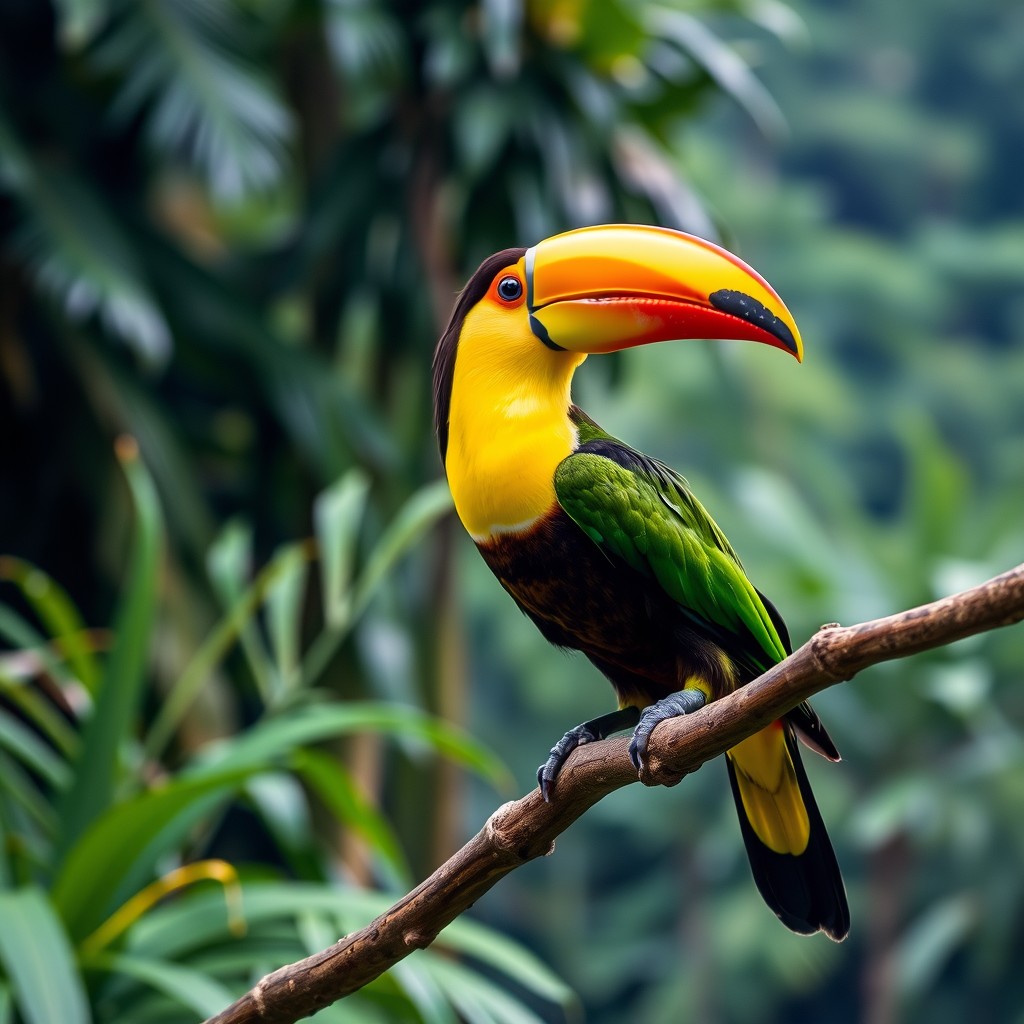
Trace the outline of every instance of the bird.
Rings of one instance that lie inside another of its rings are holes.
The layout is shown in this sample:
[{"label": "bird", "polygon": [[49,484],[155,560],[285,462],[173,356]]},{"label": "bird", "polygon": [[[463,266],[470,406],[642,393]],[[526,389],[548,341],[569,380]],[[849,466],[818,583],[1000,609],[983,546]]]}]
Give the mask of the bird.
[{"label": "bird", "polygon": [[[537,772],[543,799],[556,799],[558,772],[575,747],[633,728],[628,754],[639,772],[647,760],[650,735],[661,721],[697,710],[757,677],[792,652],[786,625],[774,605],[749,581],[734,549],[680,474],[608,433],[571,401],[572,376],[587,357],[675,339],[735,339],[771,345],[803,361],[803,344],[794,319],[771,285],[741,259],[711,241],[656,225],[612,224],[576,228],[527,247],[508,248],[485,259],[456,298],[450,321],[437,343],[432,368],[435,431],[457,515],[497,580],[552,645],[580,652],[612,683],[618,709],[567,730]],[[832,762],[841,757],[817,715],[806,702],[727,751],[725,760],[753,879],[766,904],[789,930],[843,940],[851,920],[842,875],[800,757],[797,739]]]}]

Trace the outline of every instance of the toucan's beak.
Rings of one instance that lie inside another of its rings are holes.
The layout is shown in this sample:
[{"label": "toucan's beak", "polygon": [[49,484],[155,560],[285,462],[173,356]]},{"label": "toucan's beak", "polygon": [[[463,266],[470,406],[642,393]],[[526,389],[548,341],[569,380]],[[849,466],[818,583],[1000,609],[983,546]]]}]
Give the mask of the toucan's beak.
[{"label": "toucan's beak", "polygon": [[699,238],[665,228],[635,225],[606,225],[575,230],[546,239],[527,251],[525,258],[527,297],[532,330],[549,347],[584,353],[603,353],[660,341],[693,338],[724,338],[756,341],[781,348],[802,361],[802,343],[796,323],[777,293],[750,267],[726,250]]}]

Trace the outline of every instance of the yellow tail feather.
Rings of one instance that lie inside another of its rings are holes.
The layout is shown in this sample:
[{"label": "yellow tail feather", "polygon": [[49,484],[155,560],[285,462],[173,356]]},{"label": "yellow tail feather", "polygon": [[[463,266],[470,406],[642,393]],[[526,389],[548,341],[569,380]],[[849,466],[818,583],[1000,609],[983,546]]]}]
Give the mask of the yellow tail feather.
[{"label": "yellow tail feather", "polygon": [[774,723],[729,750],[727,755],[733,764],[745,814],[754,832],[763,844],[776,853],[800,856],[808,846],[810,825],[791,756],[787,748],[782,723]]}]

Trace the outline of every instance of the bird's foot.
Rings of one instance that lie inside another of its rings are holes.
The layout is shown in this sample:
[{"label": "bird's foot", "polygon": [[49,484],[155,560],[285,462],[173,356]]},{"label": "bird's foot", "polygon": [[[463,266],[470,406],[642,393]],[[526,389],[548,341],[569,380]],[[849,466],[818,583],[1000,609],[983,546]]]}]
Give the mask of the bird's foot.
[{"label": "bird's foot", "polygon": [[658,724],[669,719],[694,712],[705,706],[707,699],[703,691],[693,688],[688,688],[672,694],[643,709],[633,734],[629,749],[629,757],[641,778],[645,774],[650,736]]},{"label": "bird's foot", "polygon": [[552,748],[545,762],[538,769],[537,776],[543,799],[550,802],[555,782],[564,763],[573,750],[586,743],[603,739],[615,732],[636,726],[640,717],[639,708],[628,707],[580,724],[569,730]]}]

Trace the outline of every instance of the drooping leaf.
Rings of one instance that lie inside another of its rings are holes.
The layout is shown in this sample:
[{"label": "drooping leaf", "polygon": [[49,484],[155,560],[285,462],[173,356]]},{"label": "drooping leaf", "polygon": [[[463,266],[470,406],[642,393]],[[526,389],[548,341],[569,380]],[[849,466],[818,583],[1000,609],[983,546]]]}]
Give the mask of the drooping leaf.
[{"label": "drooping leaf", "polygon": [[293,768],[341,823],[354,830],[385,863],[393,874],[389,880],[397,887],[410,882],[410,872],[394,831],[383,814],[366,799],[357,787],[354,780],[331,755],[320,751],[303,749],[296,752],[291,759]]},{"label": "drooping leaf", "polygon": [[96,819],[69,851],[52,885],[52,900],[70,934],[80,941],[101,923],[116,905],[147,882],[157,861],[166,851],[175,847],[194,825],[240,787],[252,770],[235,769],[207,773],[204,777],[180,779],[117,804]]},{"label": "drooping leaf", "polygon": [[231,1003],[235,997],[231,991],[212,978],[208,972],[165,960],[149,959],[125,953],[103,953],[90,960],[90,968],[107,971],[112,975],[132,978],[145,985],[163,993],[182,1006],[205,1018],[215,1015]]},{"label": "drooping leaf", "polygon": [[0,892],[0,961],[10,982],[15,1002],[26,1024],[89,1024],[91,1018],[83,986],[66,933],[43,891],[35,886]]},{"label": "drooping leaf", "polygon": [[550,967],[525,948],[494,929],[487,928],[468,918],[461,918],[457,928],[447,928],[444,933],[444,943],[446,947],[472,958],[503,974],[534,994],[561,1005],[569,1005],[576,1001],[575,993]]},{"label": "drooping leaf", "polygon": [[16,584],[37,615],[83,685],[94,695],[99,671],[93,651],[86,640],[87,632],[83,619],[66,591],[46,573],[21,559],[4,555],[0,560],[0,579],[6,579]]},{"label": "drooping leaf", "polygon": [[647,14],[654,32],[661,37],[673,40],[699,65],[704,68],[721,89],[739,104],[766,135],[777,137],[784,133],[786,128],[785,119],[775,100],[735,50],[716,36],[701,20],[688,12],[656,6],[648,9]]},{"label": "drooping leaf", "polygon": [[524,1003],[518,1000],[499,985],[463,964],[445,958],[435,957],[425,961],[429,966],[429,973],[462,1017],[477,1024],[543,1024],[542,1018]]},{"label": "drooping leaf", "polygon": [[413,707],[371,702],[353,702],[301,706],[258,724],[230,743],[213,745],[202,753],[186,771],[186,777],[200,779],[211,774],[234,770],[254,770],[271,766],[306,745],[355,733],[379,733],[409,742],[448,758],[504,789],[511,786],[508,770],[497,757],[466,733],[443,720],[432,717]]},{"label": "drooping leaf", "polygon": [[7,750],[24,765],[34,771],[49,784],[59,789],[64,788],[69,782],[70,774],[67,763],[47,744],[17,718],[0,707],[0,747]]}]

